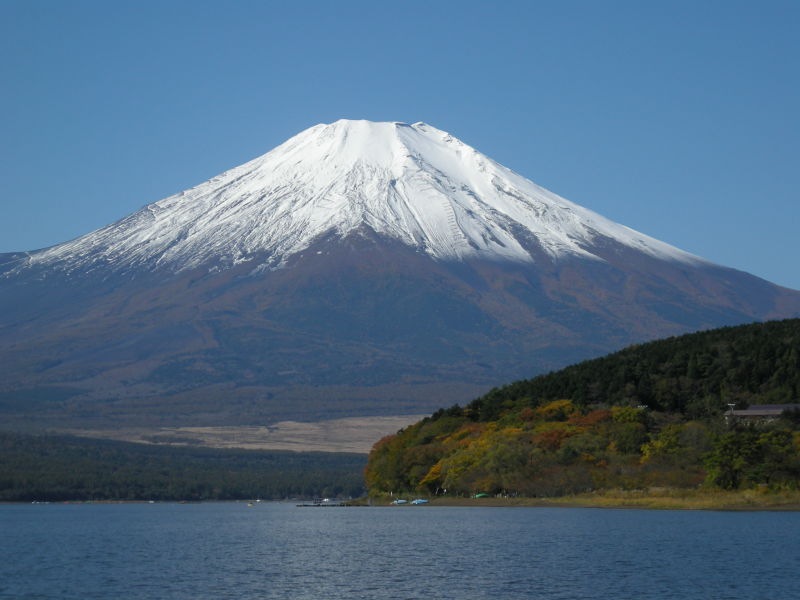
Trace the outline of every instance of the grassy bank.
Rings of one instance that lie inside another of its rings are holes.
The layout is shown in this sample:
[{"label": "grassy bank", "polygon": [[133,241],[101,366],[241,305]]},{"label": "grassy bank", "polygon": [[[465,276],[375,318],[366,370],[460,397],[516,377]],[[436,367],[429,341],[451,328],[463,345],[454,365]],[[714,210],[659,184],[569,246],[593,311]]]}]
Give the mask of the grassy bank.
[{"label": "grassy bank", "polygon": [[[609,490],[583,494],[549,498],[527,498],[523,497],[491,498],[441,497],[431,499],[430,504],[436,506],[515,507],[554,507],[658,509],[667,510],[800,510],[800,491],[786,491],[772,492],[763,490],[725,491],[721,490],[653,488],[649,490]],[[390,498],[373,499],[374,504],[390,503]]]}]

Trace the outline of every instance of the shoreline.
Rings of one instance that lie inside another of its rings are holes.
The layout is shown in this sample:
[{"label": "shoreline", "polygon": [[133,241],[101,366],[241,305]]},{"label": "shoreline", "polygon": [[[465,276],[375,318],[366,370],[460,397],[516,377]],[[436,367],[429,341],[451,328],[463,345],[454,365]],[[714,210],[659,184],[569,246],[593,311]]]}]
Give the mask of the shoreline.
[{"label": "shoreline", "polygon": [[[785,512],[800,512],[800,490],[772,492],[761,490],[747,490],[739,491],[666,489],[659,488],[648,490],[610,490],[558,497],[492,497],[480,498],[449,496],[431,497],[425,506],[439,507],[508,508],[586,508],[656,510],[696,510],[742,512],[774,511]],[[139,504],[165,504],[238,503],[252,505],[262,503],[298,503],[301,499],[162,500],[74,500],[0,501],[0,505],[84,505]],[[343,505],[354,507],[385,507],[400,508],[411,506],[410,500],[418,496],[411,494],[396,496],[365,497],[341,501]],[[407,497],[410,504],[395,506],[391,505],[392,499]]]},{"label": "shoreline", "polygon": [[[800,491],[769,492],[760,490],[728,491],[717,491],[664,489],[646,491],[642,490],[629,491],[623,490],[613,490],[580,494],[571,496],[539,498],[517,497],[498,497],[480,498],[458,497],[431,497],[428,506],[457,507],[530,507],[630,509],[653,510],[709,510],[743,512],[770,511],[795,512],[800,510]],[[378,501],[382,505],[389,504],[391,500],[383,497],[372,501],[374,506]]]}]

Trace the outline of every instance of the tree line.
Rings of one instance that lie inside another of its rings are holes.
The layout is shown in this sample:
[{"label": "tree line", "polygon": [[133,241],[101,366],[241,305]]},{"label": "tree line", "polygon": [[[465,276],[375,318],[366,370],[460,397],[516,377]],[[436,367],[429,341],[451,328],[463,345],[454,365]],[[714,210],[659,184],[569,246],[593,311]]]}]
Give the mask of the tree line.
[{"label": "tree line", "polygon": [[316,497],[356,497],[364,494],[363,473],[366,457],[358,454],[306,453],[159,446],[53,435],[36,435],[0,432],[0,501],[134,500],[189,501],[212,500],[309,498]]}]

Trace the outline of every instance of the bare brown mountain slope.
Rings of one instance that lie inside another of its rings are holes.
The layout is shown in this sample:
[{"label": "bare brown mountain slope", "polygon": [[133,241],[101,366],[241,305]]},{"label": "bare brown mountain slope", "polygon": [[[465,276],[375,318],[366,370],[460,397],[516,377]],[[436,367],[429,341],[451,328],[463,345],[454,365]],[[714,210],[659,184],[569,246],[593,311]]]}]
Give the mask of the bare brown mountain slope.
[{"label": "bare brown mountain slope", "polygon": [[698,269],[610,251],[606,263],[576,259],[535,266],[489,261],[441,262],[373,234],[360,233],[341,240],[325,242],[294,258],[286,268],[253,275],[246,266],[214,273],[196,271],[174,274],[51,276],[1,282],[0,376],[3,381],[0,408],[7,424],[103,426],[112,423],[182,426],[258,424],[280,420],[312,420],[352,416],[420,413],[467,400],[493,386],[555,368],[642,341],[710,327],[800,314],[800,295],[741,272],[718,267]]}]

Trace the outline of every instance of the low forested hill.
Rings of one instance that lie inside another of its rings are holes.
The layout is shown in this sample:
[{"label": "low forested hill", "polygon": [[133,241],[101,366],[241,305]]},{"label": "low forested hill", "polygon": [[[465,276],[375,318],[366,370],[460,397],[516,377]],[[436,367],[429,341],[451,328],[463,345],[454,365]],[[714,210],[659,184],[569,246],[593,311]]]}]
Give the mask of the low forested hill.
[{"label": "low forested hill", "polygon": [[349,497],[363,494],[364,456],[356,454],[310,453],[170,447],[61,436],[33,435],[0,432],[0,501],[132,500],[208,500],[309,498],[321,496]]},{"label": "low forested hill", "polygon": [[800,384],[800,320],[795,319],[712,330],[643,344],[549,374],[497,388],[466,406],[442,410],[393,436],[382,439],[370,454],[366,483],[373,494],[403,489],[432,493],[515,493],[529,495],[555,495],[609,487],[696,486],[702,483],[728,488],[757,485],[797,487],[800,477],[800,433],[796,413],[771,422],[745,423],[725,418],[730,405],[798,403]]},{"label": "low forested hill", "polygon": [[770,404],[794,402],[800,397],[800,319],[786,320],[724,328],[666,339],[630,347],[610,355],[578,364],[553,373],[498,388],[470,404],[469,408],[482,421],[495,419],[508,401],[525,404],[525,399],[534,398],[538,401],[569,398],[581,406],[595,403],[644,405],[651,409],[683,413],[690,417],[707,417],[721,412],[728,403]]}]

